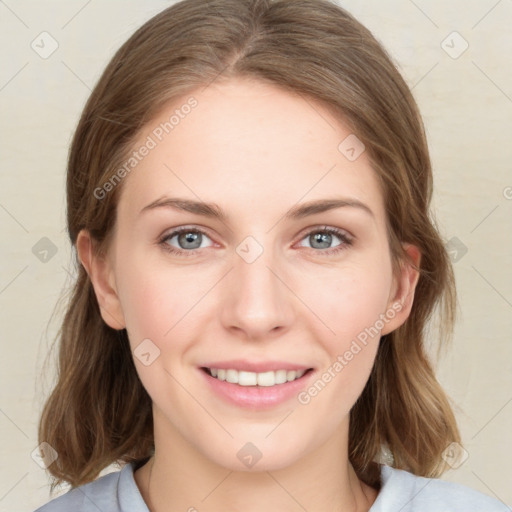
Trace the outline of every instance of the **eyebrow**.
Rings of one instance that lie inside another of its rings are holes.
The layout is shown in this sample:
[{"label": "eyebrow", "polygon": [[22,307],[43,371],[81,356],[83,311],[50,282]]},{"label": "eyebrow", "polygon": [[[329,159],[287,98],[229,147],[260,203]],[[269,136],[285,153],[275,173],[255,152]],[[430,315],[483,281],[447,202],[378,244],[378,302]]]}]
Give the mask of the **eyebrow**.
[{"label": "eyebrow", "polygon": [[[217,204],[180,198],[166,197],[164,196],[143,207],[140,214],[152,210],[159,208],[168,208],[175,209],[211,218],[217,219],[225,223],[228,219],[228,216]],[[352,198],[334,198],[326,199],[316,200],[296,205],[289,210],[283,217],[288,220],[297,220],[312,215],[343,207],[350,207],[359,209],[374,217],[374,213],[367,205],[356,199]]]}]

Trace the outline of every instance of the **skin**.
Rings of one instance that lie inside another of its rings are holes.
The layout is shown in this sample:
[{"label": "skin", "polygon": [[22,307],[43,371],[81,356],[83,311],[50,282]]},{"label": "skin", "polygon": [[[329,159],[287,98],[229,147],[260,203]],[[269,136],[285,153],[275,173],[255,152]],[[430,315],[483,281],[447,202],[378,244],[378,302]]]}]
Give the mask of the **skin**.
[{"label": "skin", "polygon": [[[135,472],[135,481],[151,511],[196,510],[214,512],[229,509],[249,512],[267,510],[322,512],[329,510],[369,510],[378,492],[359,481],[347,457],[349,412],[368,380],[378,346],[377,335],[305,406],[295,398],[263,411],[243,409],[225,402],[209,389],[197,365],[226,359],[283,360],[316,368],[314,381],[348,349],[356,336],[399,302],[402,307],[382,329],[381,335],[393,331],[408,318],[419,274],[405,263],[399,275],[393,275],[385,221],[386,217],[383,195],[365,152],[351,163],[337,147],[352,132],[319,104],[261,82],[245,79],[233,79],[198,90],[167,107],[141,133],[135,148],[192,95],[199,103],[123,180],[114,239],[105,257],[96,255],[88,231],[81,232],[76,243],[80,258],[91,278],[105,323],[116,329],[127,328],[132,351],[147,337],[160,349],[160,355],[147,367],[135,356],[136,369],[153,402],[156,457]],[[156,208],[140,213],[141,209],[164,195],[216,203],[227,215],[226,222],[171,208]],[[347,206],[297,219],[283,218],[290,208],[313,200],[337,197],[359,200],[370,208],[372,215],[361,208]],[[165,252],[164,244],[190,252],[175,236],[159,245],[160,239],[180,225],[207,231],[194,255],[187,257]],[[321,232],[324,226],[339,228],[352,239],[350,246],[334,235],[325,250],[308,235]],[[247,263],[235,250],[249,234],[258,242],[264,251],[253,263]],[[249,469],[235,455],[248,441],[256,445],[263,457]],[[405,247],[416,265],[421,257],[416,247]],[[339,252],[327,255],[324,251],[341,247]]]}]

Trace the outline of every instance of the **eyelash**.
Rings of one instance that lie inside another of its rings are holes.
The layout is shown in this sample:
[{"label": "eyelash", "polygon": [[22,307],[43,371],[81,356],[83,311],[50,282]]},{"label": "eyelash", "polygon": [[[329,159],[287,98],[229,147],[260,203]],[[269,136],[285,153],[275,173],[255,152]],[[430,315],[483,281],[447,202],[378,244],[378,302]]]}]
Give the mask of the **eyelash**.
[{"label": "eyelash", "polygon": [[[345,232],[333,227],[325,226],[321,228],[315,228],[306,233],[301,239],[301,240],[315,233],[325,233],[337,236],[342,241],[339,245],[333,248],[327,249],[317,249],[310,247],[312,250],[328,256],[336,254],[346,249],[347,246],[351,246],[353,242],[352,238],[348,236]],[[158,242],[162,249],[171,254],[183,257],[187,257],[194,256],[199,249],[200,248],[189,250],[180,250],[168,244],[167,241],[184,232],[189,232],[200,233],[210,238],[206,232],[198,228],[182,227],[174,230],[170,233],[163,236]]]}]

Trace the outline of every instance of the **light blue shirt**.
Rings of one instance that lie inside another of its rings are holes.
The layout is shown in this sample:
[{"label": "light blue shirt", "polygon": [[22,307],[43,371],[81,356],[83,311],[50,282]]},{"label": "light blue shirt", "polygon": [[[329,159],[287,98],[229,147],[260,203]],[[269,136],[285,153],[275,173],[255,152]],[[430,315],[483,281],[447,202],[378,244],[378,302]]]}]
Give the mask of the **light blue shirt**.
[{"label": "light blue shirt", "polygon": [[[437,479],[432,479],[416,476],[408,472],[381,465],[382,486],[370,512],[511,512],[510,508],[498,500],[465,486]],[[141,495],[134,478],[135,463],[128,463],[121,470],[107,474],[94,481],[71,490],[39,508],[34,512],[150,512]]]}]

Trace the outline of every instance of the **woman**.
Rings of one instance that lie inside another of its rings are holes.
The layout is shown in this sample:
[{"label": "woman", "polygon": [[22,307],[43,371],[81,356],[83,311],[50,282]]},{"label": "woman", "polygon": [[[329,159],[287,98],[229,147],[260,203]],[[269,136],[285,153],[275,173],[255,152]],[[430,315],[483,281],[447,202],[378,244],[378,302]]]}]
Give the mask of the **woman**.
[{"label": "woman", "polygon": [[[428,150],[418,109],[406,85],[384,50],[364,27],[337,5],[323,0],[183,0],[148,21],[116,53],[90,97],[76,131],[69,157],[67,188],[69,236],[77,251],[79,274],[61,332],[59,380],[42,413],[39,437],[59,455],[47,467],[57,483],[68,481],[74,489],[39,509],[45,512],[67,509],[137,511],[244,509],[324,510],[507,510],[503,504],[468,488],[438,480],[461,440],[448,400],[436,379],[424,349],[424,327],[437,305],[445,335],[451,329],[455,296],[453,274],[440,236],[429,216],[432,179]],[[121,470],[95,480],[101,470],[115,462],[127,463]]]}]

